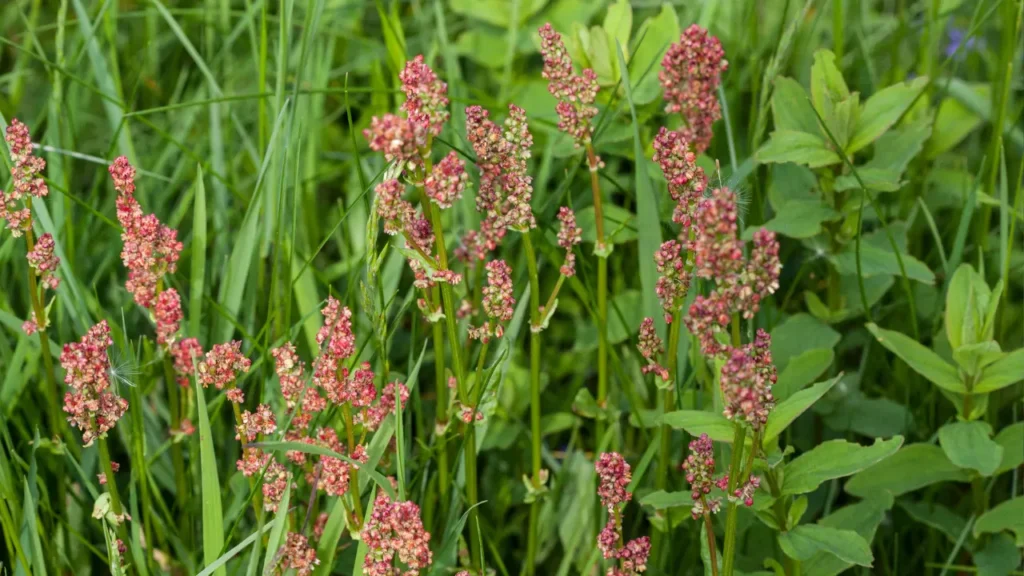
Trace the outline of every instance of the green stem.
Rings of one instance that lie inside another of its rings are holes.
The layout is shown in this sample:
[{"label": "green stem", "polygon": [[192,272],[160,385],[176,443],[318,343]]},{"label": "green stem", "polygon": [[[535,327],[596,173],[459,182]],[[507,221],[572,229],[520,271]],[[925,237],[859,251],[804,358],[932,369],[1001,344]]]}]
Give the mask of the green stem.
[{"label": "green stem", "polygon": [[[438,433],[438,462],[440,501],[442,505],[442,515],[447,513],[449,500],[448,496],[450,488],[448,453],[445,437],[445,432],[448,421],[448,386],[444,366],[444,329],[440,321],[434,321],[433,326],[434,352],[435,356],[436,426]],[[440,298],[435,286],[435,302]]]},{"label": "green stem", "polygon": [[[540,376],[540,362],[541,332],[531,329],[530,340],[530,391],[531,435],[531,478],[534,488],[540,488],[541,480],[541,438],[540,421],[541,417]],[[539,291],[539,280],[536,255],[529,231],[525,231],[522,235],[529,276],[530,290],[530,316],[531,328],[540,324]],[[531,520],[529,528],[526,565],[527,575],[533,575],[535,568],[536,554],[538,547],[537,521],[539,512],[536,508],[539,502],[535,501],[531,505]]]},{"label": "green stem", "polygon": [[[255,516],[259,517],[262,506],[262,493],[258,488],[256,484],[257,477],[252,475],[249,479],[250,490],[253,494],[251,502]],[[236,425],[240,429],[242,425],[241,409],[239,404],[234,402],[229,402],[231,403]],[[232,382],[228,385],[228,389],[234,388],[236,383]]]},{"label": "green stem", "polygon": [[[182,534],[187,534],[188,520],[187,516],[189,491],[185,472],[183,448],[181,442],[172,440],[170,449],[175,478],[177,511],[179,515],[179,528]],[[169,353],[164,353],[164,362],[165,384],[168,394],[168,401],[170,412],[172,433],[179,433],[181,428],[181,406],[179,385],[174,376],[172,361]]]},{"label": "green stem", "polygon": [[[586,146],[586,151],[591,179],[591,187],[595,214],[596,236],[595,251],[598,259],[597,288],[597,312],[599,344],[598,349],[598,379],[597,402],[602,409],[606,404],[608,391],[608,371],[607,360],[608,352],[607,329],[607,254],[604,254],[605,240],[602,201],[598,174],[599,162],[593,148],[589,142]],[[605,422],[598,419],[595,443],[599,442],[604,435]]]},{"label": "green stem", "polygon": [[[663,405],[662,410],[663,414],[672,411],[675,402],[674,395],[677,372],[677,361],[678,355],[677,351],[681,328],[682,320],[681,310],[677,310],[669,327],[669,342],[666,351],[667,359],[666,363],[669,376],[669,382],[663,393]],[[667,488],[668,480],[668,473],[671,457],[672,427],[663,424],[662,428],[659,464],[657,472],[657,487],[663,490]]]},{"label": "green stem", "polygon": [[844,20],[843,9],[843,0],[833,0],[832,5],[833,27],[833,37],[834,51],[838,65],[841,67],[841,63],[843,59],[845,39],[845,27],[849,24]]},{"label": "green stem", "polygon": [[[358,531],[361,527],[363,517],[360,491],[359,486],[358,468],[352,467],[350,471],[351,477],[349,484],[349,489],[350,495],[353,501],[353,522],[354,531]],[[342,414],[346,430],[348,449],[350,455],[354,452],[356,445],[354,435],[354,425],[351,408],[349,403],[345,403],[342,408]]]},{"label": "green stem", "polygon": [[706,501],[703,496],[701,498],[705,512],[703,516],[705,525],[706,536],[709,550],[712,576],[718,576],[717,553],[717,546],[711,516],[708,510]]},{"label": "green stem", "polygon": [[[37,326],[45,372],[46,388],[43,393],[47,396],[47,412],[50,420],[51,436],[56,437],[67,430],[61,412],[52,356],[50,352],[47,330],[49,324],[41,292],[37,283],[36,272],[31,266],[27,264],[30,302]],[[25,231],[26,248],[29,253],[33,251],[35,244],[34,231],[30,228]],[[26,200],[26,207],[31,211],[31,198]],[[66,438],[68,445],[73,443],[72,438]]]},{"label": "green stem", "polygon": [[734,438],[732,446],[732,454],[728,487],[728,494],[730,500],[727,506],[727,513],[723,554],[723,576],[732,576],[735,556],[738,503],[731,497],[738,485],[742,461],[743,451],[746,434],[746,427],[739,423],[734,423]]},{"label": "green stem", "polygon": [[557,282],[548,299],[544,306],[540,311],[539,315],[539,321],[542,322],[544,321],[557,298],[557,296],[563,284],[566,277],[563,275],[559,275]]},{"label": "green stem", "polygon": [[101,437],[96,440],[101,467],[106,478],[107,491],[110,497],[111,511],[118,518],[119,522],[117,528],[118,536],[127,544],[128,538],[125,522],[121,519],[123,513],[122,501],[117,486],[116,478],[114,473],[106,437]]}]

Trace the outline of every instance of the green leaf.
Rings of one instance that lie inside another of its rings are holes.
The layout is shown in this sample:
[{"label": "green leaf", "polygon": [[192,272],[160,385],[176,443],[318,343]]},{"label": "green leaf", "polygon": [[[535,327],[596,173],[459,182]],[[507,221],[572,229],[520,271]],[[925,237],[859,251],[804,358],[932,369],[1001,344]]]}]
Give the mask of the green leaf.
[{"label": "green leaf", "polygon": [[[822,229],[822,223],[837,220],[842,216],[834,210],[817,199],[809,201],[790,201],[771,219],[763,224],[764,228],[792,238],[810,238],[819,234]],[[757,227],[751,226],[744,230],[743,237],[746,241],[752,239]]]},{"label": "green leaf", "polygon": [[822,137],[812,134],[790,130],[775,130],[771,135],[768,143],[758,150],[755,156],[759,163],[774,163],[791,162],[807,166],[811,168],[817,168],[840,163],[841,159],[833,150],[829,149]]},{"label": "green leaf", "polygon": [[254,543],[260,537],[265,534],[273,528],[274,524],[269,523],[263,526],[262,531],[254,532],[244,539],[237,545],[226,552],[215,561],[198,573],[197,576],[212,576],[214,572],[223,567],[232,559]]},{"label": "green leaf", "polygon": [[[617,244],[630,242],[637,240],[637,222],[636,215],[625,209],[610,203],[603,203],[602,212],[606,241]],[[576,212],[577,220],[577,226],[582,229],[582,238],[584,242],[592,243],[596,242],[596,223],[595,210],[593,206],[588,206]]]},{"label": "green leaf", "polygon": [[605,18],[603,22],[603,27],[608,36],[610,45],[618,44],[625,50],[629,45],[632,28],[633,18],[633,12],[632,7],[628,0],[618,0],[608,7]]},{"label": "green leaf", "polygon": [[[618,61],[614,59],[615,49],[614,39],[610,38],[604,28],[594,26],[589,29],[590,48],[587,53],[590,61],[590,66],[597,75],[599,86],[609,86],[619,81],[619,70]],[[624,85],[629,84],[624,81]]]},{"label": "green leaf", "polygon": [[986,367],[982,372],[981,379],[973,388],[973,393],[987,393],[999,390],[1024,379],[1024,347],[1010,353]]},{"label": "green leaf", "polygon": [[797,560],[804,561],[808,560],[821,551],[831,554],[846,562],[862,566],[871,567],[873,560],[873,556],[866,540],[856,532],[852,530],[843,530],[820,525],[800,525],[793,529],[778,535],[778,542],[784,553],[788,556]]},{"label": "green leaf", "polygon": [[202,305],[204,294],[204,288],[206,264],[207,236],[206,195],[201,165],[198,164],[193,202],[193,222],[191,248],[191,254],[192,262],[191,269],[189,317],[189,334],[194,337],[200,337],[200,329],[202,317]]},{"label": "green leaf", "polygon": [[633,48],[629,63],[631,74],[639,78],[631,89],[634,104],[642,106],[655,100],[661,94],[661,87],[658,78],[660,63],[669,46],[680,38],[680,27],[677,12],[668,4],[663,4],[659,13],[646,19],[640,26],[635,37],[637,44]]},{"label": "green leaf", "polygon": [[281,546],[284,545],[288,526],[289,505],[291,492],[291,481],[290,478],[287,484],[272,525],[273,527],[269,538],[267,544],[263,567],[263,574],[270,574],[273,568],[275,560],[280,560],[277,556]]},{"label": "green leaf", "polygon": [[648,506],[656,510],[663,510],[671,508],[682,507],[690,508],[693,504],[693,500],[689,491],[669,492],[663,490],[659,490],[649,494],[640,500],[641,506]]},{"label": "green leaf", "polygon": [[815,52],[813,56],[814,60],[811,71],[811,95],[814,106],[824,119],[828,120],[830,108],[828,102],[839,102],[847,99],[851,95],[843,77],[835,63],[835,56],[831,51],[822,49]]},{"label": "green leaf", "polygon": [[808,313],[799,313],[789,317],[771,331],[772,340],[771,349],[773,359],[776,366],[779,370],[784,370],[792,358],[812,349],[832,348],[840,341],[841,335],[828,325]]},{"label": "green leaf", "polygon": [[946,297],[945,322],[945,329],[951,348],[955,350],[965,344],[973,344],[977,342],[975,325],[977,320],[978,308],[976,303],[988,289],[983,278],[978,274],[970,264],[961,264],[950,278]]},{"label": "green leaf", "polygon": [[944,361],[941,357],[911,338],[901,333],[883,329],[872,323],[867,323],[867,327],[880,343],[899,357],[914,370],[941,388],[956,393],[963,394],[968,391],[960,379],[956,368]]},{"label": "green leaf", "polygon": [[796,80],[786,77],[780,77],[775,80],[774,91],[771,102],[775,128],[777,130],[798,131],[821,137],[821,131],[805,90]]},{"label": "green leaf", "polygon": [[[928,159],[933,159],[955,147],[972,132],[982,125],[983,119],[954,98],[946,97],[939,106],[935,121],[935,128],[926,146],[925,154]],[[991,98],[987,94],[986,99]]]},{"label": "green leaf", "polygon": [[780,402],[770,414],[764,430],[764,437],[762,442],[767,443],[778,437],[792,422],[818,400],[840,380],[841,375],[829,380],[820,382],[796,393],[784,401]]},{"label": "green leaf", "polygon": [[973,554],[974,564],[978,569],[978,576],[1007,576],[1020,566],[1022,559],[1021,552],[1015,544],[1012,538],[1005,534],[999,534],[989,540],[985,548]]},{"label": "green leaf", "polygon": [[[617,55],[621,62],[626,98],[629,104],[633,133],[634,169],[638,225],[638,248],[640,254],[652,255],[658,250],[662,241],[658,205],[648,170],[650,162],[646,157],[631,86],[630,73],[620,50]],[[660,333],[664,325],[655,291],[658,274],[652,257],[639,258],[639,272],[641,289],[641,303],[642,317],[655,317]]]},{"label": "green leaf", "polygon": [[805,352],[793,358],[786,366],[778,376],[776,384],[772,388],[772,392],[777,402],[783,401],[813,382],[831,366],[835,355],[831,348],[817,348]]},{"label": "green leaf", "polygon": [[[941,504],[932,502],[901,500],[899,504],[914,520],[941,531],[954,545],[958,540],[966,525],[967,520]],[[970,549],[969,541],[963,544]]]},{"label": "green leaf", "polygon": [[1004,502],[993,508],[979,517],[974,526],[973,532],[975,537],[988,533],[997,533],[1007,530],[1014,532],[1017,546],[1024,546],[1024,495]]},{"label": "green leaf", "polygon": [[843,440],[834,440],[825,442],[796,458],[786,465],[782,490],[783,494],[801,494],[811,492],[824,482],[836,478],[849,476],[877,463],[894,454],[903,443],[903,436],[896,436],[888,440],[876,439],[872,446],[863,446]]},{"label": "green leaf", "polygon": [[733,423],[720,413],[694,410],[680,410],[665,414],[662,423],[676,429],[683,429],[694,436],[706,433],[713,441],[731,443],[733,439],[734,431]]},{"label": "green leaf", "polygon": [[[196,395],[198,408],[201,482],[202,496],[203,557],[206,565],[210,565],[219,558],[224,545],[223,512],[221,501],[222,487],[219,482],[216,458],[204,391],[201,387],[196,387]],[[215,576],[226,576],[226,569],[222,567],[214,572]]]},{"label": "green leaf", "polygon": [[851,140],[845,148],[847,153],[851,155],[875,141],[899,119],[928,83],[927,77],[918,77],[909,82],[897,84],[878,91],[865,102]]},{"label": "green leaf", "polygon": [[939,439],[940,445],[951,462],[960,467],[976,470],[983,476],[990,476],[996,471],[1003,457],[1003,448],[990,438],[991,432],[991,426],[986,423],[978,421],[956,422],[948,424],[939,429]]},{"label": "green leaf", "polygon": [[[881,248],[868,243],[861,243],[861,272],[864,278],[879,275],[902,276],[896,254],[889,248]],[[934,274],[924,263],[905,252],[900,253],[908,278],[925,284],[932,285],[935,279]],[[857,276],[856,252],[854,246],[851,242],[842,252],[831,257],[832,261],[841,275]]]},{"label": "green leaf", "polygon": [[953,350],[953,357],[958,366],[968,375],[982,374],[982,369],[1007,356],[1000,348],[999,344],[993,340],[988,340],[975,344],[965,345]]},{"label": "green leaf", "polygon": [[[874,154],[871,160],[857,169],[858,173],[864,181],[867,188],[882,191],[896,191],[902,186],[901,177],[909,164],[920,151],[931,132],[932,127],[930,117],[925,115],[917,120],[900,128],[888,131],[877,140],[874,147]],[[857,180],[851,173],[837,177],[835,185],[836,190],[854,190],[860,188]]]},{"label": "green leaf", "polygon": [[1003,458],[995,474],[1000,474],[1014,469],[1023,464],[1024,464],[1024,422],[1019,422],[1005,428],[999,432],[995,438],[995,442],[1003,448]]},{"label": "green leaf", "polygon": [[965,481],[969,479],[968,473],[951,462],[940,447],[932,444],[919,443],[906,446],[889,458],[856,474],[845,484],[845,491],[853,496],[868,497],[879,492],[887,492],[895,497],[943,481]]}]

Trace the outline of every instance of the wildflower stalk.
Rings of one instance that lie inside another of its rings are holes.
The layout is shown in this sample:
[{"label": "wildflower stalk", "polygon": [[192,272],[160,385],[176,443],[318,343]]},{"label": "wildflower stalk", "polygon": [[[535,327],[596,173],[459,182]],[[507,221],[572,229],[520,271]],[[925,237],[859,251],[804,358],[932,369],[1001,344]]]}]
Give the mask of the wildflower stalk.
[{"label": "wildflower stalk", "polygon": [[[732,576],[735,554],[738,508],[738,501],[730,498],[727,509],[723,555],[723,576]],[[740,483],[740,472],[743,460],[743,449],[746,436],[746,426],[737,421],[734,425],[734,437],[732,445],[732,456],[730,466],[728,489],[728,494],[733,495]]]},{"label": "wildflower stalk", "polygon": [[[438,466],[440,499],[442,511],[448,511],[448,496],[450,488],[448,453],[445,437],[448,420],[448,387],[444,363],[444,328],[439,321],[434,321],[433,326],[434,352],[435,356],[436,424],[438,443]],[[435,302],[439,295],[435,287]]]},{"label": "wildflower stalk", "polygon": [[[363,516],[359,485],[358,467],[353,466],[350,472],[351,476],[349,484],[349,491],[353,501],[353,520],[352,525],[354,531],[358,531],[361,527]],[[348,452],[350,454],[354,453],[356,446],[354,435],[354,423],[350,403],[345,403],[342,407],[342,412],[344,423],[346,428]]]},{"label": "wildflower stalk", "polygon": [[[254,495],[251,501],[255,516],[258,518],[260,516],[262,508],[262,495],[256,483],[257,481],[257,476],[250,476],[249,479],[250,490]],[[235,402],[230,402],[232,406],[237,428],[242,428],[243,424],[241,411],[239,403]],[[236,387],[233,381],[228,389]]]},{"label": "wildflower stalk", "polygon": [[[600,407],[605,407],[608,391],[608,377],[607,356],[608,352],[607,329],[607,255],[605,251],[605,239],[603,218],[602,199],[598,177],[599,161],[594,151],[592,143],[587,142],[586,151],[591,179],[591,185],[595,215],[596,235],[595,252],[598,260],[597,291],[598,335],[599,339],[598,354],[598,381],[597,402]],[[603,437],[605,424],[601,419],[597,421],[597,441]]]},{"label": "wildflower stalk", "polygon": [[[540,330],[531,330],[530,339],[530,395],[531,417],[531,478],[534,489],[539,489],[541,481],[541,444],[540,421],[541,414],[540,399],[540,356],[541,334]],[[534,248],[529,232],[525,231],[522,235],[529,276],[530,293],[531,327],[538,326],[541,321],[539,303],[539,279]],[[534,574],[536,556],[538,545],[538,523],[540,502],[537,498],[531,504],[526,565],[528,574]]]},{"label": "wildflower stalk", "polygon": [[[187,534],[187,501],[188,491],[185,473],[183,449],[181,442],[172,441],[170,449],[175,478],[177,508],[179,516],[179,523],[183,534]],[[165,353],[163,362],[164,366],[165,380],[168,392],[168,401],[170,413],[172,434],[181,431],[181,409],[179,385],[174,375],[173,362],[170,354]]]},{"label": "wildflower stalk", "polygon": [[[38,332],[45,373],[48,416],[51,424],[51,435],[58,436],[67,431],[63,423],[65,421],[60,409],[60,400],[55,375],[53,360],[49,350],[48,334],[46,330],[49,326],[42,294],[37,282],[35,269],[28,263],[29,292],[30,302],[35,319],[39,326]],[[24,233],[28,254],[35,249],[35,240],[33,231],[30,226]],[[26,198],[25,203],[27,208],[31,211],[31,198]],[[67,445],[75,444],[68,437]]]},{"label": "wildflower stalk", "polygon": [[[711,515],[710,513],[706,512],[703,515],[710,558],[711,570],[712,576],[718,576],[717,553],[717,547]],[[707,504],[705,498],[701,498],[705,510],[707,510]]]},{"label": "wildflower stalk", "polygon": [[[669,327],[669,337],[668,346],[666,350],[667,360],[666,364],[669,375],[668,385],[665,389],[663,395],[663,414],[670,412],[675,401],[674,394],[677,366],[677,351],[682,321],[682,315],[681,310],[677,310]],[[667,425],[662,425],[660,454],[657,478],[657,485],[659,489],[666,489],[669,465],[671,458],[671,427]]]},{"label": "wildflower stalk", "polygon": [[105,476],[107,491],[110,497],[111,511],[118,520],[117,530],[119,538],[128,543],[128,538],[123,519],[122,517],[124,513],[120,496],[117,486],[106,437],[102,436],[96,440],[100,460],[101,468]]},{"label": "wildflower stalk", "polygon": [[[476,444],[474,423],[472,419],[466,426],[465,454],[467,503],[470,508],[467,528],[470,533],[470,547],[472,567],[477,570],[481,565],[480,551],[482,547],[481,535],[477,529],[478,517],[476,506],[478,502],[477,480]],[[466,388],[465,369],[460,356],[460,342],[451,286],[447,282],[440,285],[442,300],[458,394],[463,405],[469,404],[468,392]],[[440,270],[448,270],[448,260],[441,220],[440,210],[433,210],[427,202],[424,209],[429,210],[428,216],[433,226],[437,251],[438,265]]]}]

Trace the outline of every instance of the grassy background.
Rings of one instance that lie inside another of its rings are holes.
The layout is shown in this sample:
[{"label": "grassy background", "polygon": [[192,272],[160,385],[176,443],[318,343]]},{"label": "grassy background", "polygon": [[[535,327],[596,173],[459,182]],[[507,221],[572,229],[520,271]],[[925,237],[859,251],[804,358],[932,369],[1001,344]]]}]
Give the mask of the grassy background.
[{"label": "grassy background", "polygon": [[[360,134],[371,118],[398,107],[397,74],[406,58],[422,53],[450,87],[452,117],[438,148],[470,149],[464,135],[465,106],[477,103],[497,113],[511,101],[526,108],[536,140],[532,165],[544,287],[557,277],[556,210],[569,203],[593,242],[589,177],[570,141],[557,133],[553,102],[541,77],[535,30],[548,20],[561,32],[603,23],[608,3],[588,0],[218,1],[11,0],[0,5],[0,115],[25,121],[48,162],[49,199],[38,205],[36,227],[58,238],[62,283],[51,311],[51,341],[71,342],[104,317],[116,328],[114,362],[132,409],[112,436],[114,459],[127,465],[120,478],[134,518],[146,516],[161,552],[194,574],[211,558],[210,543],[200,541],[200,449],[216,453],[227,550],[259,528],[245,514],[248,485],[233,468],[238,450],[221,397],[211,401],[212,446],[189,440],[194,522],[182,530],[168,506],[173,490],[161,369],[152,347],[150,321],[125,291],[114,199],[104,165],[123,153],[139,168],[139,201],[177,231],[186,248],[171,283],[183,294],[188,334],[209,344],[241,338],[255,365],[244,382],[256,398],[276,399],[270,348],[290,339],[311,359],[322,300],[333,294],[356,311],[359,340],[378,363],[383,351],[370,333],[387,325],[386,359],[403,375],[432,363],[428,330],[415,308],[411,277],[401,255],[367,234],[373,187],[385,167]],[[957,263],[968,262],[1005,285],[996,334],[1004,351],[1022,344],[1021,160],[1019,0],[731,0],[634,4],[632,34],[621,37],[630,80],[624,82],[614,57],[603,63],[612,78],[604,88],[596,147],[608,166],[600,173],[616,247],[610,262],[613,433],[598,439],[585,390],[595,390],[594,262],[586,243],[545,338],[543,361],[544,465],[552,470],[554,491],[543,505],[540,574],[579,574],[597,561],[591,542],[598,520],[593,493],[593,452],[597,447],[621,450],[635,464],[638,501],[650,491],[646,472],[654,428],[639,426],[656,407],[653,390],[640,376],[634,336],[643,315],[658,316],[651,251],[672,234],[665,183],[651,159],[651,139],[665,119],[656,78],[672,13],[679,27],[699,22],[721,39],[730,63],[720,92],[726,115],[701,163],[717,183],[740,190],[746,228],[772,221],[782,236],[783,284],[755,322],[773,333],[775,361],[782,372],[792,359],[812,352],[826,359],[810,378],[844,375],[839,385],[783,435],[799,453],[834,437],[861,441],[903,433],[909,441],[928,442],[955,413],[937,389],[879,346],[865,329],[858,282],[865,282],[874,321],[951,353],[941,334],[945,286]],[[5,234],[0,239],[0,486],[4,506],[34,565],[64,572],[104,572],[105,551],[99,523],[90,518],[97,465],[95,451],[59,454],[44,437],[39,344],[19,331],[28,308],[23,243]],[[794,198],[832,186],[827,177],[793,164],[761,164],[753,157],[774,128],[770,97],[777,78],[787,76],[807,87],[816,49],[833,49],[850,89],[866,96],[912,77],[930,80],[905,122],[929,117],[932,130],[902,169],[897,188],[858,213],[856,200],[818,222],[783,208]],[[527,508],[520,476],[529,471],[528,361],[522,307],[500,348],[502,379],[481,445],[481,523],[488,565],[504,574],[520,571]],[[959,532],[971,517],[969,485],[932,484],[867,519],[876,565],[863,573],[906,574],[972,561]],[[452,566],[461,508],[440,510],[432,450],[433,387],[425,377],[415,388],[397,441],[405,471],[401,489],[423,507],[440,566]],[[650,523],[671,527],[672,548],[655,552],[650,574],[701,573],[698,529],[686,512],[633,507],[626,532],[646,535]],[[740,568],[754,570],[777,551],[769,529],[744,513]],[[992,396],[986,418],[997,431],[1021,419],[1020,384]],[[855,502],[834,480],[810,495],[806,522]],[[59,466],[77,481],[71,509],[55,515],[49,479]],[[1019,493],[1019,469],[983,485],[995,503]],[[842,255],[862,243],[884,255],[859,274]],[[476,221],[470,193],[449,214],[450,231],[464,230]],[[515,239],[505,246],[521,302],[527,271]],[[917,278],[892,265],[889,236],[921,268]],[[701,406],[699,368],[683,372],[684,401]],[[352,574],[358,547],[342,540],[335,573]],[[135,521],[131,545],[136,560],[144,547]],[[235,574],[247,569],[246,552],[228,565]],[[3,571],[22,571],[3,550]],[[950,517],[925,506],[944,502]],[[158,571],[155,559],[134,569]]]}]

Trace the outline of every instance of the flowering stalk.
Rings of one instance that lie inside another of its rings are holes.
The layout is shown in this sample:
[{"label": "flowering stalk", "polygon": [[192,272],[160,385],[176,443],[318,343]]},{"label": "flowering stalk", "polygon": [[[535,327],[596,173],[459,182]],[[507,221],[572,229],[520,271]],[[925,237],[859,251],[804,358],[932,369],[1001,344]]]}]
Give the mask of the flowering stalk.
[{"label": "flowering stalk", "polygon": [[[48,195],[48,188],[41,175],[46,165],[45,159],[35,156],[28,128],[17,119],[12,119],[4,135],[10,151],[13,165],[11,169],[12,187],[11,192],[0,191],[0,219],[7,220],[7,227],[15,238],[24,234],[26,243],[29,287],[30,317],[23,324],[23,329],[29,336],[38,332],[46,385],[44,390],[52,437],[64,433],[69,446],[75,446],[60,414],[59,399],[53,360],[50,351],[47,329],[49,323],[45,302],[45,289],[57,290],[59,279],[55,273],[60,261],[54,254],[55,243],[51,234],[44,234],[36,241],[32,225],[32,198],[42,198]],[[59,485],[63,490],[63,473]]]},{"label": "flowering stalk", "polygon": [[608,522],[598,535],[597,544],[605,560],[614,560],[616,564],[607,571],[608,576],[637,576],[646,571],[647,563],[651,545],[649,537],[643,536],[624,544],[622,533],[622,517],[625,505],[633,496],[627,489],[631,481],[631,468],[622,456],[617,453],[602,453],[595,464],[599,482],[597,491],[602,505],[608,513]]}]

